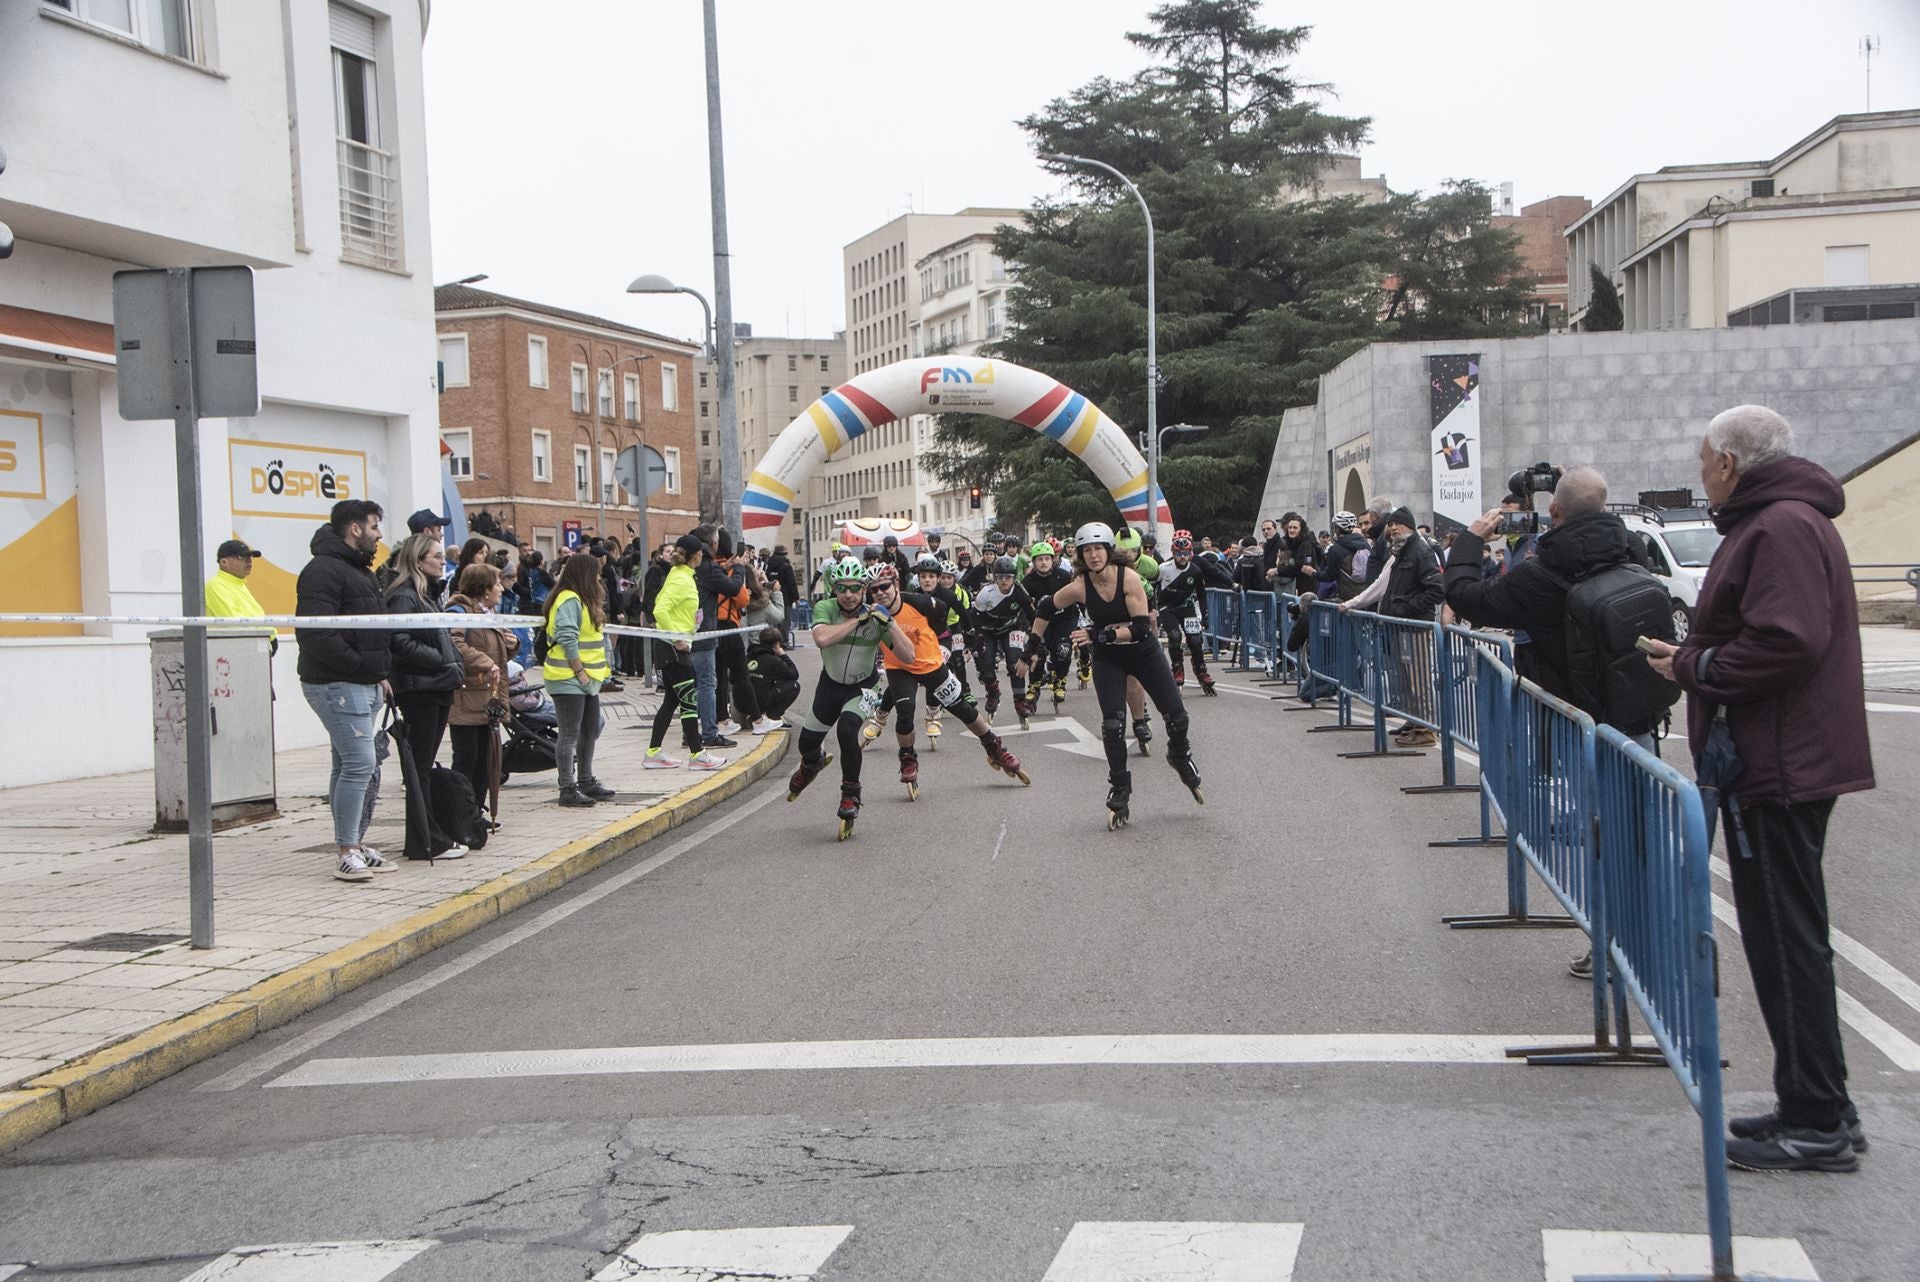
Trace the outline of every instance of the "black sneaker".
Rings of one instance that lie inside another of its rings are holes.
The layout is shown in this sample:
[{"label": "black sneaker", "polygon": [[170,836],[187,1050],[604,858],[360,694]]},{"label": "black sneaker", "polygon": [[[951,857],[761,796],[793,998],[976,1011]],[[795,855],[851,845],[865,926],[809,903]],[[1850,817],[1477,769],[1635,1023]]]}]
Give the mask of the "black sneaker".
[{"label": "black sneaker", "polygon": [[[1777,1111],[1762,1114],[1728,1118],[1728,1131],[1734,1138],[1749,1139],[1762,1136],[1778,1128],[1780,1123]],[[1849,1103],[1843,1114],[1843,1123],[1852,1147],[1857,1154],[1866,1153],[1869,1145],[1856,1106]]]},{"label": "black sneaker", "polygon": [[558,804],[563,807],[576,808],[588,808],[596,804],[594,799],[574,787],[563,787],[559,794]]},{"label": "black sneaker", "polygon": [[1568,973],[1577,978],[1585,980],[1591,980],[1593,973],[1593,956],[1590,948],[1585,954],[1570,961],[1568,965]]},{"label": "black sneaker", "polygon": [[609,788],[596,779],[589,778],[578,783],[578,791],[595,801],[603,801],[611,799],[617,795],[615,790]]},{"label": "black sneaker", "polygon": [[737,747],[737,741],[733,740],[722,735],[716,735],[703,740],[703,748],[732,748]]},{"label": "black sneaker", "polygon": [[1727,1147],[1729,1165],[1741,1169],[1764,1172],[1810,1171],[1833,1172],[1852,1172],[1858,1169],[1858,1158],[1844,1125],[1829,1131],[1781,1125],[1753,1137],[1729,1139]]}]

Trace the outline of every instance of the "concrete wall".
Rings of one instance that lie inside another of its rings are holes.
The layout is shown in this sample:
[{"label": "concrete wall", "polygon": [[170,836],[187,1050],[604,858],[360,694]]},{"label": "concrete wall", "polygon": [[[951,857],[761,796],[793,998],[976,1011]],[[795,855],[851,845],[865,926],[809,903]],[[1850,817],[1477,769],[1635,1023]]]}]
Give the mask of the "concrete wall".
[{"label": "concrete wall", "polygon": [[1426,356],[1480,351],[1482,440],[1477,442],[1482,491],[1490,507],[1500,499],[1508,473],[1542,459],[1564,466],[1591,462],[1608,474],[1615,497],[1630,502],[1641,489],[1693,487],[1698,494],[1697,443],[1713,413],[1741,402],[1769,405],[1794,422],[1805,454],[1841,475],[1920,431],[1920,319],[1855,323],[1630,333],[1568,333],[1509,340],[1371,345],[1323,377],[1317,405],[1287,412],[1275,451],[1259,516],[1299,508],[1323,529],[1329,519],[1327,450],[1364,434],[1372,435],[1374,492],[1408,504],[1423,520],[1432,518]]},{"label": "concrete wall", "polygon": [[[1915,498],[1920,495],[1920,437],[1914,437],[1846,480],[1846,512],[1835,522],[1847,546],[1850,559],[1857,564],[1874,563],[1920,564],[1920,538],[1915,535],[1912,519]],[[1861,584],[1860,595],[1891,595],[1911,601],[1914,591],[1904,584]],[[1896,576],[1904,572],[1896,570],[1866,571],[1872,577]]]}]

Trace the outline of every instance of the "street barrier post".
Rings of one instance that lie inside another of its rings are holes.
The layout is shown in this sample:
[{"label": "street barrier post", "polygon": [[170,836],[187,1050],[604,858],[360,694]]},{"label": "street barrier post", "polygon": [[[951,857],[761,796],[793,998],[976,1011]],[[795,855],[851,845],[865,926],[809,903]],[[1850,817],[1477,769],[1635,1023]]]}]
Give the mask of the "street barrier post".
[{"label": "street barrier post", "polygon": [[1339,610],[1335,604],[1316,602],[1313,610],[1326,620],[1325,647],[1328,665],[1320,670],[1337,686],[1335,724],[1311,726],[1308,733],[1355,731],[1371,731],[1372,727],[1356,724],[1353,717],[1353,700],[1355,693],[1363,690],[1366,669],[1360,646],[1357,616]]},{"label": "street barrier post", "polygon": [[[1369,661],[1363,696],[1372,705],[1374,746],[1371,751],[1341,753],[1344,759],[1371,759],[1425,755],[1417,750],[1390,748],[1385,722],[1392,699],[1388,662],[1394,663],[1394,671],[1403,673],[1403,682],[1411,692],[1415,678],[1412,671],[1418,660],[1417,647],[1411,649],[1403,666],[1401,648],[1394,625],[1405,624],[1411,629],[1432,628],[1417,621],[1395,620],[1373,613],[1349,612],[1346,617],[1353,620],[1362,635]],[[1417,720],[1410,709],[1394,708],[1396,712]],[[1404,701],[1411,705],[1415,701],[1410,698]]]}]

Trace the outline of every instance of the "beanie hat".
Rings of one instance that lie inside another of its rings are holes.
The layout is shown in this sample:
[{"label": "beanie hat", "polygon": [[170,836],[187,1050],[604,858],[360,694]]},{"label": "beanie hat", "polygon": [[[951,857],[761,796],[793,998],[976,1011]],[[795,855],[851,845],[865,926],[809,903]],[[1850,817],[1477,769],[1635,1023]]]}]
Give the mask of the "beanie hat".
[{"label": "beanie hat", "polygon": [[1411,530],[1416,528],[1416,521],[1409,507],[1402,506],[1395,509],[1387,516],[1386,523],[1390,525],[1397,524]]}]

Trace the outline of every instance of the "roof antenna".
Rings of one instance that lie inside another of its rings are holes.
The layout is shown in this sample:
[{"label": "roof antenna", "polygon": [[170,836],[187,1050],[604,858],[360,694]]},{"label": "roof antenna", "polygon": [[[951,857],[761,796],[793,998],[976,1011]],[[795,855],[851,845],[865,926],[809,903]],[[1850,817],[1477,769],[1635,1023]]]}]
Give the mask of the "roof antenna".
[{"label": "roof antenna", "polygon": [[1865,63],[1866,111],[1871,113],[1871,66],[1874,55],[1879,51],[1881,45],[1880,36],[1870,34],[1861,37],[1859,43],[1859,53]]}]

